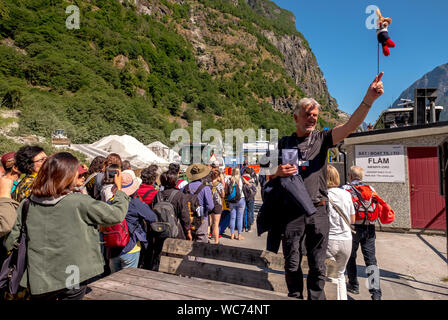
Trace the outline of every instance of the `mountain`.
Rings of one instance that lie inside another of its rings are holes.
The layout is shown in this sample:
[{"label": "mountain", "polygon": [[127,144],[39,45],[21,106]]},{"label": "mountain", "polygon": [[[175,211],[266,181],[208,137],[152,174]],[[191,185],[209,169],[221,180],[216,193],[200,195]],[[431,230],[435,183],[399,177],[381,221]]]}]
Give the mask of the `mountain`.
[{"label": "mountain", "polygon": [[[1,0],[0,5],[0,100],[2,108],[20,110],[19,127],[12,130],[12,134],[23,135],[35,134],[48,138],[55,129],[64,128],[74,143],[91,143],[107,135],[131,135],[146,144],[156,140],[169,144],[171,130],[182,127],[190,130],[193,120],[202,120],[202,129],[215,128],[222,130],[229,128],[278,128],[280,135],[290,134],[295,129],[290,114],[301,97],[312,96],[323,106],[318,127],[333,126],[341,121],[336,101],[330,95],[324,78],[308,42],[296,28],[294,15],[268,0],[79,0],[75,1],[53,0]],[[75,3],[80,9],[80,29],[66,28],[67,7]]]},{"label": "mountain", "polygon": [[401,103],[401,98],[414,100],[414,89],[419,88],[438,88],[437,93],[438,97],[436,101],[436,105],[444,106],[445,108],[441,115],[440,119],[444,119],[448,120],[448,63],[437,67],[431,71],[427,73],[422,77],[418,80],[413,83],[410,87],[403,91],[397,100],[393,103],[393,107],[399,107],[398,104]]}]

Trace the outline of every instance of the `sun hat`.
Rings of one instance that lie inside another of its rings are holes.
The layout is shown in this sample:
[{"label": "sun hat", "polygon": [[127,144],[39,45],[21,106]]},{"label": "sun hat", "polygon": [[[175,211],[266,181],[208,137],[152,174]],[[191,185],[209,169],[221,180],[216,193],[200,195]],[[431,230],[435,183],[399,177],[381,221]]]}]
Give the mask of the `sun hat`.
[{"label": "sun hat", "polygon": [[123,170],[122,173],[129,173],[135,181],[136,177],[136,176],[134,171],[129,169],[125,170]]},{"label": "sun hat", "polygon": [[[133,178],[131,174],[127,172],[122,172],[122,188],[121,190],[129,196],[135,193],[139,187],[139,186],[138,182],[134,179]],[[112,189],[113,194],[117,189],[117,187],[114,185]]]},{"label": "sun hat", "polygon": [[186,172],[186,176],[192,181],[198,180],[203,178],[207,176],[210,172],[211,171],[210,167],[202,164],[192,164],[187,168]]}]

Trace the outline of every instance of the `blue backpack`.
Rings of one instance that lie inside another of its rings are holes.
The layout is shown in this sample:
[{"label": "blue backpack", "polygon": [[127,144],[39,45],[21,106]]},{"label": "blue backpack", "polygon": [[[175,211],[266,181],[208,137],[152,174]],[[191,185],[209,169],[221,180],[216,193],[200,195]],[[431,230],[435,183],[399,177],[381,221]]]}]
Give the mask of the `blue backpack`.
[{"label": "blue backpack", "polygon": [[240,201],[241,197],[240,189],[238,185],[234,183],[230,184],[232,185],[228,185],[227,200],[231,203],[236,203]]}]

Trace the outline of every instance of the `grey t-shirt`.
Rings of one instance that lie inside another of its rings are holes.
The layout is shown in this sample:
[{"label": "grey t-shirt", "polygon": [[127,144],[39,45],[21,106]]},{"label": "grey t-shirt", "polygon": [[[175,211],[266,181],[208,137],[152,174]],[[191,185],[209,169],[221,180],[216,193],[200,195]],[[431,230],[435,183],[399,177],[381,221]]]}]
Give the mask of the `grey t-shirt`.
[{"label": "grey t-shirt", "polygon": [[283,137],[278,144],[280,159],[282,154],[282,149],[298,149],[298,157],[300,161],[307,161],[309,162],[308,166],[299,166],[299,173],[303,179],[306,188],[312,200],[315,204],[323,200],[328,201],[326,177],[327,155],[328,149],[333,148],[332,130],[320,131],[315,130],[307,137],[297,137],[296,133],[290,136]]}]

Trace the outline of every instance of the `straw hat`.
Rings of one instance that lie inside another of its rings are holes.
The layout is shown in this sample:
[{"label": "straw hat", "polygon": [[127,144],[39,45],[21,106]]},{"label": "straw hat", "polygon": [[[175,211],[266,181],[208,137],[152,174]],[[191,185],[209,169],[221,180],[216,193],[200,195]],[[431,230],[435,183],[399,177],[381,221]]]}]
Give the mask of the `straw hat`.
[{"label": "straw hat", "polygon": [[199,180],[205,177],[209,174],[211,170],[210,167],[202,164],[192,164],[187,168],[186,172],[186,176],[192,181]]}]

